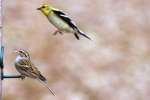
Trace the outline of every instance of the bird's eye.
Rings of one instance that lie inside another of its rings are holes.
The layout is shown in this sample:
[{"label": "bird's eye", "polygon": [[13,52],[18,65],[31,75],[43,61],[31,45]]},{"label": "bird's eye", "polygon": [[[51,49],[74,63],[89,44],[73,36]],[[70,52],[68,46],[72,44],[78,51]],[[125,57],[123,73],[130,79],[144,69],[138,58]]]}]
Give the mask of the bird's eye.
[{"label": "bird's eye", "polygon": [[45,6],[42,6],[42,8],[45,8]]},{"label": "bird's eye", "polygon": [[23,53],[21,50],[20,53]]}]

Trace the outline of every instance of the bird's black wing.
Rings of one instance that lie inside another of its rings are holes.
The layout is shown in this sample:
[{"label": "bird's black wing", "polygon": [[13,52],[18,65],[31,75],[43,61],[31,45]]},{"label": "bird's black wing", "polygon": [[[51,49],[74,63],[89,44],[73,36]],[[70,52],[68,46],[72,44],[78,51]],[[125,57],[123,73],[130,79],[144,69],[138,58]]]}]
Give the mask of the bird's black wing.
[{"label": "bird's black wing", "polygon": [[53,10],[53,11],[55,14],[57,16],[63,20],[64,21],[70,26],[74,29],[78,29],[74,22],[64,13],[61,11],[57,10]]},{"label": "bird's black wing", "polygon": [[73,28],[74,31],[75,29],[75,34],[74,32],[75,37],[79,40],[79,37],[77,33],[78,33],[83,36],[89,39],[91,39],[89,37],[79,30],[74,21],[71,20],[66,14],[61,11],[57,10],[53,10],[54,14],[60,18],[65,22],[71,27]]}]

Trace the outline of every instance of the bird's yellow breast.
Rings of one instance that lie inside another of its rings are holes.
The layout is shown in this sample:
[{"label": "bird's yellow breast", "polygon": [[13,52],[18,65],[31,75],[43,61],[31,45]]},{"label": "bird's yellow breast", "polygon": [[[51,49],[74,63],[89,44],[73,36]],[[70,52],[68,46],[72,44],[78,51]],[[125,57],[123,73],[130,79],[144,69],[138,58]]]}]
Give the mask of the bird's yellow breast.
[{"label": "bird's yellow breast", "polygon": [[60,18],[53,13],[50,13],[48,16],[48,20],[57,28],[62,31],[71,32],[75,31],[70,27],[68,27],[70,26],[66,23]]}]

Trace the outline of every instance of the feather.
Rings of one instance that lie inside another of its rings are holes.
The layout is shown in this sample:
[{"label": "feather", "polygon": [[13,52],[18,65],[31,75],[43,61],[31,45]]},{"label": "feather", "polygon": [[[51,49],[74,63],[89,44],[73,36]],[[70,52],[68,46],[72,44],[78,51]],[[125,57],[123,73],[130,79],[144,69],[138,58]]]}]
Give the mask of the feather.
[{"label": "feather", "polygon": [[75,22],[72,21],[66,14],[61,11],[57,10],[53,10],[53,11],[55,14],[57,16],[63,20],[65,22],[71,27],[74,29],[77,29],[77,27],[75,23]]},{"label": "feather", "polygon": [[66,14],[61,11],[57,10],[53,10],[53,11],[55,14],[57,16],[63,20],[65,22],[71,27],[72,27],[75,32],[75,34],[74,34],[77,39],[79,40],[79,38],[78,34],[79,34],[89,39],[90,40],[92,39],[86,35],[84,35],[86,34],[79,30],[79,29],[75,23],[75,22],[70,19]]},{"label": "feather", "polygon": [[36,79],[45,86],[55,97],[55,94],[48,86],[47,82],[44,82],[39,79]]},{"label": "feather", "polygon": [[19,51],[15,62],[15,66],[18,71],[21,75],[22,76],[24,76],[22,78],[28,77],[39,80],[44,86],[48,88],[50,92],[54,95],[53,91],[47,86],[46,78],[45,78],[35,66],[31,61],[29,55],[26,56],[28,57],[22,56],[20,56],[24,53]]}]

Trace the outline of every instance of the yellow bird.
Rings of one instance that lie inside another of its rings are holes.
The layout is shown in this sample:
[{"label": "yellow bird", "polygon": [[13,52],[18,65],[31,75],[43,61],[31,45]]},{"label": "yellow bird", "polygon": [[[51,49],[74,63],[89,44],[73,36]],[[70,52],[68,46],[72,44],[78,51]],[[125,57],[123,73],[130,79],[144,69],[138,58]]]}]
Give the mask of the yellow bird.
[{"label": "yellow bird", "polygon": [[36,9],[39,10],[48,18],[48,19],[58,30],[54,32],[54,36],[55,35],[58,33],[62,34],[64,32],[73,33],[78,40],[79,40],[79,36],[77,35],[81,35],[91,40],[91,38],[89,37],[77,27],[77,26],[64,12],[51,6],[52,5],[44,4],[42,5],[38,8]]}]

